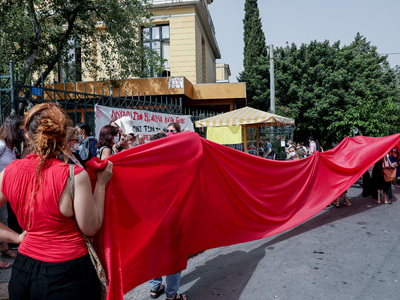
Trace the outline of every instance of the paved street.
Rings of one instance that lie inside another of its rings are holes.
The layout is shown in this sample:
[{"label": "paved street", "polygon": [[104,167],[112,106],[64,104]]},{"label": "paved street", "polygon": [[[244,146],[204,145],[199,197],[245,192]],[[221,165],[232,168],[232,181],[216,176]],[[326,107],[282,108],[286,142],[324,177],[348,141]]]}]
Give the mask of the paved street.
[{"label": "paved street", "polygon": [[[284,300],[321,299],[327,300],[332,299],[400,299],[400,260],[399,255],[400,201],[393,200],[393,205],[375,204],[371,197],[362,198],[360,186],[353,186],[347,195],[354,206],[337,208],[332,206],[326,208],[313,218],[293,229],[272,237],[248,243],[208,250],[189,260],[187,269],[182,273],[180,292],[186,292],[191,300],[204,299],[279,299]],[[124,299],[150,299],[148,284],[143,284],[127,294]],[[393,189],[395,198],[400,199],[400,189]],[[165,295],[159,298],[165,300]]]}]

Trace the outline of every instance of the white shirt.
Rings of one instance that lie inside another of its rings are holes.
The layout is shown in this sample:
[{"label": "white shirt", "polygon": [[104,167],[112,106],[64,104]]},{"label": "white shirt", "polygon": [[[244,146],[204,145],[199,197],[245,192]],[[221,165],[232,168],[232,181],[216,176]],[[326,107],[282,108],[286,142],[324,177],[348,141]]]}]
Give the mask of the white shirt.
[{"label": "white shirt", "polygon": [[13,150],[10,150],[7,146],[5,141],[4,140],[0,140],[0,172],[4,170],[7,165],[16,159],[15,151],[15,147]]}]

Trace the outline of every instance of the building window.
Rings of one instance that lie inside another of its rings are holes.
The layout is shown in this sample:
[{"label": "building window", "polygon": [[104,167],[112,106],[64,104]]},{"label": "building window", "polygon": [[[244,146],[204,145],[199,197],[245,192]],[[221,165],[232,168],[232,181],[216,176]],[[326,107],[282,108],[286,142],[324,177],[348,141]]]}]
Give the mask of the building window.
[{"label": "building window", "polygon": [[[148,28],[142,28],[142,35],[143,45],[149,48],[154,51],[162,58],[166,60],[164,64],[164,71],[157,76],[167,77],[170,76],[170,29],[169,25],[159,25],[154,27]],[[153,70],[150,70],[150,76],[154,76]]]}]

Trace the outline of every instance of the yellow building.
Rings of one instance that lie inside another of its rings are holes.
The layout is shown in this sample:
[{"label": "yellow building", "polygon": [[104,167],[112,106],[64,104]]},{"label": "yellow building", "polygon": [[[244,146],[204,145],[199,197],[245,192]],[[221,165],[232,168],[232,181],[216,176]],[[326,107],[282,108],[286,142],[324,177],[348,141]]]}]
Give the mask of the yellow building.
[{"label": "yellow building", "polygon": [[194,84],[205,83],[216,83],[216,67],[215,60],[221,58],[220,52],[215,35],[215,30],[211,16],[208,10],[208,6],[214,0],[152,0],[153,23],[155,27],[145,29],[143,33],[143,38],[145,45],[149,45],[153,49],[160,52],[162,57],[168,60],[166,68],[170,76],[185,76],[188,80]]},{"label": "yellow building", "polygon": [[[212,5],[213,0],[152,0],[152,21],[154,27],[142,28],[142,35],[143,44],[159,53],[166,61],[163,74],[152,74],[153,78],[124,80],[121,84],[122,95],[126,91],[129,96],[132,92],[155,96],[174,96],[182,99],[183,107],[187,108],[223,112],[246,106],[246,98],[245,83],[229,83],[229,65],[225,64],[216,66],[216,59],[220,59],[221,55],[215,35],[215,30],[209,10],[207,5]],[[92,78],[83,78],[89,86],[96,85]],[[84,85],[77,83],[77,89],[81,90]],[[96,91],[100,90],[102,85],[99,83]],[[56,88],[62,88],[59,84]],[[113,91],[114,96],[117,91]]]},{"label": "yellow building", "polygon": [[231,75],[229,64],[219,63],[217,64],[216,65],[216,73],[217,83],[229,83],[229,78]]}]

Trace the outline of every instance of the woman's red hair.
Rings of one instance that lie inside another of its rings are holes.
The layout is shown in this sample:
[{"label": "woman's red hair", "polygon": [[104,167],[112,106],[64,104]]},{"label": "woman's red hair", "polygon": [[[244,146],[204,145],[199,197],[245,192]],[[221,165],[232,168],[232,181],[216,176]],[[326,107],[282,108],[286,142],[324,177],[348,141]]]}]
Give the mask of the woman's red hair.
[{"label": "woman's red hair", "polygon": [[[66,139],[68,126],[70,121],[68,117],[62,109],[56,103],[42,103],[35,106],[26,113],[24,120],[24,127],[29,136],[30,145],[33,153],[37,154],[38,160],[36,171],[37,182],[31,195],[29,205],[31,214],[33,207],[33,200],[38,191],[43,180],[43,170],[50,165],[46,164],[48,159],[53,158],[58,159],[61,153],[64,153],[65,157],[69,157],[66,151],[67,146]],[[29,227],[31,220],[29,220]]]}]

